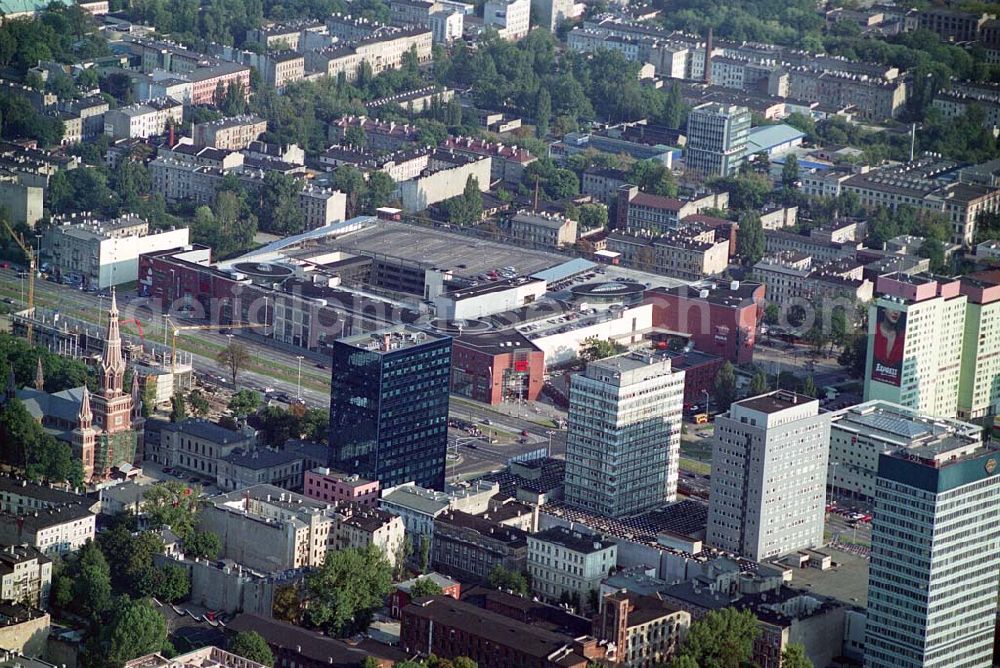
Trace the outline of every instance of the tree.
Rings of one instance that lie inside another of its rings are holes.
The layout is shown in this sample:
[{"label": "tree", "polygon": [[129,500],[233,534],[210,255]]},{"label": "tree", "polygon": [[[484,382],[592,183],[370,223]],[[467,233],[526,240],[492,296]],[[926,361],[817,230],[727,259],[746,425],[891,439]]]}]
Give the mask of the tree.
[{"label": "tree", "polygon": [[310,596],[307,612],[309,621],[332,635],[342,637],[367,628],[375,611],[382,606],[391,588],[391,567],[380,549],[372,544],[362,550],[350,548],[336,552],[329,552],[323,564],[316,573],[307,578],[307,585]]},{"label": "tree", "polygon": [[779,321],[781,309],[778,303],[770,302],[765,307],[763,320],[765,324],[772,325],[776,325]]},{"label": "tree", "polygon": [[259,191],[259,220],[261,229],[277,234],[286,235],[299,233],[304,229],[305,219],[298,202],[298,197],[303,185],[301,180],[275,170],[268,170],[265,175]]},{"label": "tree", "polygon": [[301,623],[303,608],[300,593],[298,587],[294,584],[290,584],[277,587],[274,594],[272,609],[272,614],[274,618],[297,625]]},{"label": "tree", "polygon": [[228,405],[228,409],[238,418],[242,419],[257,411],[261,402],[261,397],[255,390],[244,389],[238,391],[232,396]]},{"label": "tree", "polygon": [[694,666],[718,668],[739,668],[751,659],[754,640],[760,631],[756,617],[749,611],[738,611],[730,606],[717,611],[712,611],[691,625],[686,638],[679,649],[677,656],[671,663],[671,668]]},{"label": "tree", "polygon": [[867,349],[868,337],[864,332],[854,330],[849,339],[844,345],[841,353],[838,358],[838,363],[847,369],[852,376],[856,378],[860,378],[864,376],[867,359]]},{"label": "tree", "polygon": [[245,345],[239,342],[231,341],[228,346],[219,352],[216,359],[218,363],[228,371],[232,381],[233,385],[237,385],[239,374],[244,370],[251,360],[251,356]]},{"label": "tree", "polygon": [[143,498],[143,509],[149,517],[151,527],[167,526],[183,540],[190,536],[194,530],[199,506],[200,488],[174,479],[154,485],[145,491]]},{"label": "tree", "polygon": [[79,612],[94,621],[110,608],[112,592],[110,570],[108,563],[103,553],[96,543],[90,540],[80,549],[78,572],[73,581],[73,604]]},{"label": "tree", "polygon": [[769,386],[766,374],[758,368],[753,375],[749,387],[749,396],[753,397],[768,393]]},{"label": "tree", "polygon": [[381,171],[375,171],[369,175],[367,187],[366,208],[369,213],[374,213],[376,209],[386,206],[392,201],[396,188],[396,183],[388,173]]},{"label": "tree", "polygon": [[410,595],[410,599],[415,599],[428,596],[433,596],[442,595],[443,591],[439,585],[431,578],[426,576],[418,579],[411,588]]},{"label": "tree", "polygon": [[207,559],[212,560],[217,559],[222,547],[221,539],[218,535],[212,532],[200,531],[194,531],[184,542],[184,552],[187,557]]},{"label": "tree", "polygon": [[714,380],[714,396],[718,411],[727,411],[732,403],[736,398],[736,384],[735,371],[732,363],[727,360],[719,370]]},{"label": "tree", "polygon": [[189,393],[187,400],[192,409],[197,416],[202,417],[206,416],[210,409],[210,405],[207,399],[201,391],[202,390],[195,389]]},{"label": "tree", "polygon": [[490,573],[488,577],[488,582],[489,586],[497,589],[508,590],[513,592],[521,596],[530,596],[531,592],[530,586],[524,574],[517,571],[510,571],[498,564]]},{"label": "tree", "polygon": [[794,154],[789,154],[786,158],[782,168],[781,181],[783,188],[790,190],[796,188],[800,178],[799,169],[797,158]]},{"label": "tree", "polygon": [[581,348],[580,357],[584,361],[589,362],[607,358],[620,354],[626,350],[624,346],[608,339],[600,339],[596,337],[585,339]]},{"label": "tree", "polygon": [[170,421],[174,423],[183,421],[187,419],[186,401],[183,395],[177,391],[171,399]]},{"label": "tree", "polygon": [[924,239],[917,251],[918,256],[929,259],[929,267],[932,273],[944,273],[948,271],[949,267],[945,255],[945,249],[943,243],[939,240],[932,237]]},{"label": "tree", "polygon": [[142,414],[144,418],[150,417],[154,412],[156,408],[156,399],[157,395],[155,382],[144,382],[142,389]]},{"label": "tree", "polygon": [[273,654],[265,639],[258,633],[254,631],[243,631],[236,634],[229,644],[229,651],[234,654],[269,667],[273,667],[275,662]]},{"label": "tree", "polygon": [[789,643],[782,652],[781,661],[782,668],[813,668],[813,664],[806,654],[804,646],[798,643]]},{"label": "tree", "polygon": [[584,230],[588,230],[604,228],[608,225],[608,211],[607,207],[597,204],[585,204],[580,207],[579,219],[578,220],[580,227]]},{"label": "tree", "polygon": [[814,379],[812,375],[808,375],[803,382],[802,390],[802,394],[811,397],[815,398],[818,394]]},{"label": "tree", "polygon": [[430,566],[430,540],[426,537],[421,541],[420,548],[420,568],[422,573],[428,573]]},{"label": "tree", "polygon": [[765,251],[765,238],[763,228],[759,216],[754,213],[746,213],[740,218],[736,241],[736,253],[745,266],[752,266],[761,260]]},{"label": "tree", "polygon": [[534,116],[536,124],[536,134],[539,139],[544,139],[548,134],[552,108],[550,94],[547,88],[541,87],[537,96]]},{"label": "tree", "polygon": [[107,656],[110,666],[120,666],[135,658],[160,651],[167,639],[166,620],[145,600],[126,601],[118,610],[107,629],[108,652]]},{"label": "tree", "polygon": [[152,568],[149,572],[151,582],[148,583],[149,593],[159,600],[173,603],[186,597],[190,592],[190,582],[187,570],[181,566],[173,565]]},{"label": "tree", "polygon": [[636,185],[644,192],[669,197],[677,197],[677,187],[671,171],[664,163],[656,160],[642,160],[633,163],[629,175],[630,181]]}]

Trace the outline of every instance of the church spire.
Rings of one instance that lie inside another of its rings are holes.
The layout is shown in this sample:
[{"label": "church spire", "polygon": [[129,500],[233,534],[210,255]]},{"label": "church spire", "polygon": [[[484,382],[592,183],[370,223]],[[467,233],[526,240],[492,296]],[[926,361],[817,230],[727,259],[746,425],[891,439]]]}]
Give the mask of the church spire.
[{"label": "church spire", "polygon": [[42,360],[41,355],[37,359],[36,373],[35,380],[35,389],[40,392],[44,390],[44,374]]},{"label": "church spire", "polygon": [[93,416],[90,404],[90,396],[89,391],[84,385],[80,408],[78,414],[79,429],[89,429],[92,424],[92,420]]},{"label": "church spire", "polygon": [[131,393],[132,399],[133,421],[142,417],[142,396],[140,386],[139,375],[136,369],[133,367],[132,384]]},{"label": "church spire", "polygon": [[123,392],[123,385],[125,368],[119,324],[119,313],[116,300],[116,292],[112,287],[108,327],[104,347],[101,369],[101,391],[106,396],[117,396]]}]

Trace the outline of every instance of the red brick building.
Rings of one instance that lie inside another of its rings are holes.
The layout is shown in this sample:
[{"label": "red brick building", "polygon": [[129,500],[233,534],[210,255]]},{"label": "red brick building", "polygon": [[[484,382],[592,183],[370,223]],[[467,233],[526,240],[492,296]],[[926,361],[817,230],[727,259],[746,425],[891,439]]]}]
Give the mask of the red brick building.
[{"label": "red brick building", "polygon": [[403,609],[400,644],[407,652],[426,656],[432,653],[439,658],[450,659],[465,656],[476,662],[480,668],[508,668],[513,665],[522,668],[586,668],[589,662],[604,659],[606,646],[591,637],[575,638],[535,627],[474,606],[442,596],[420,599]]},{"label": "red brick building", "polygon": [[539,397],[544,381],[544,352],[516,330],[453,333],[452,368],[452,392],[491,405],[521,399],[533,401]]},{"label": "red brick building", "polygon": [[765,286],[759,283],[721,281],[713,287],[700,289],[687,286],[672,288],[655,288],[645,293],[645,302],[653,305],[653,327],[690,336],[696,350],[721,357],[737,364],[749,363],[752,359],[759,321],[763,314]]},{"label": "red brick building", "polygon": [[697,351],[669,353],[671,360],[672,369],[685,371],[684,388],[684,404],[703,404],[706,392],[713,395],[715,378],[725,361],[722,357]]},{"label": "red brick building", "polygon": [[461,582],[438,573],[432,572],[397,584],[388,597],[387,606],[390,611],[390,616],[398,619],[401,615],[403,609],[410,604],[412,600],[411,591],[414,585],[420,580],[429,579],[440,587],[443,595],[459,601],[461,594]]}]

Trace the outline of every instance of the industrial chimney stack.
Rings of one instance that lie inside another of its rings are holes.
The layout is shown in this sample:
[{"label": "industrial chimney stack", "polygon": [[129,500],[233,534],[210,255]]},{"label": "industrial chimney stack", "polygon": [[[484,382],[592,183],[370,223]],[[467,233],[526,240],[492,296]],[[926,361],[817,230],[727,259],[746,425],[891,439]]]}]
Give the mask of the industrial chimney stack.
[{"label": "industrial chimney stack", "polygon": [[712,27],[709,27],[707,37],[705,49],[704,68],[704,82],[710,86],[712,82],[712,66],[713,32]]}]

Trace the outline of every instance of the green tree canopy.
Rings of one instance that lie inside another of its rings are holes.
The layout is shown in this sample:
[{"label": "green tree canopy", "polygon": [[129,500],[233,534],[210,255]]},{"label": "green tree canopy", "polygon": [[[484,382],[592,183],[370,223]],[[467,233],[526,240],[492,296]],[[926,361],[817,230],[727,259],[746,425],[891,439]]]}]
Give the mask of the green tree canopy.
[{"label": "green tree canopy", "polygon": [[254,631],[243,631],[236,634],[229,643],[229,651],[242,657],[273,668],[275,661],[274,655],[266,641],[260,634]]},{"label": "green tree canopy", "polygon": [[165,619],[145,600],[125,601],[116,612],[107,628],[108,662],[110,666],[120,666],[130,660],[152,653],[160,651],[166,642],[167,634]]},{"label": "green tree canopy", "polygon": [[739,611],[728,607],[717,611],[712,611],[693,623],[675,658],[670,664],[671,668],[698,666],[702,668],[739,668],[751,659],[753,642],[760,631],[756,617],[749,611]]},{"label": "green tree canopy", "polygon": [[376,610],[382,606],[391,588],[391,567],[382,552],[376,546],[370,545],[364,550],[352,548],[328,553],[323,565],[316,573],[308,577],[309,604],[307,614],[310,622],[336,636],[345,636],[366,628]]},{"label": "green tree canopy", "polygon": [[732,363],[727,360],[722,366],[715,377],[714,384],[714,397],[718,411],[727,411],[732,402],[736,399],[736,384],[735,371]]},{"label": "green tree canopy", "polygon": [[412,587],[410,591],[411,600],[412,599],[428,596],[442,595],[443,591],[439,585],[431,578],[426,576],[420,578]]}]

